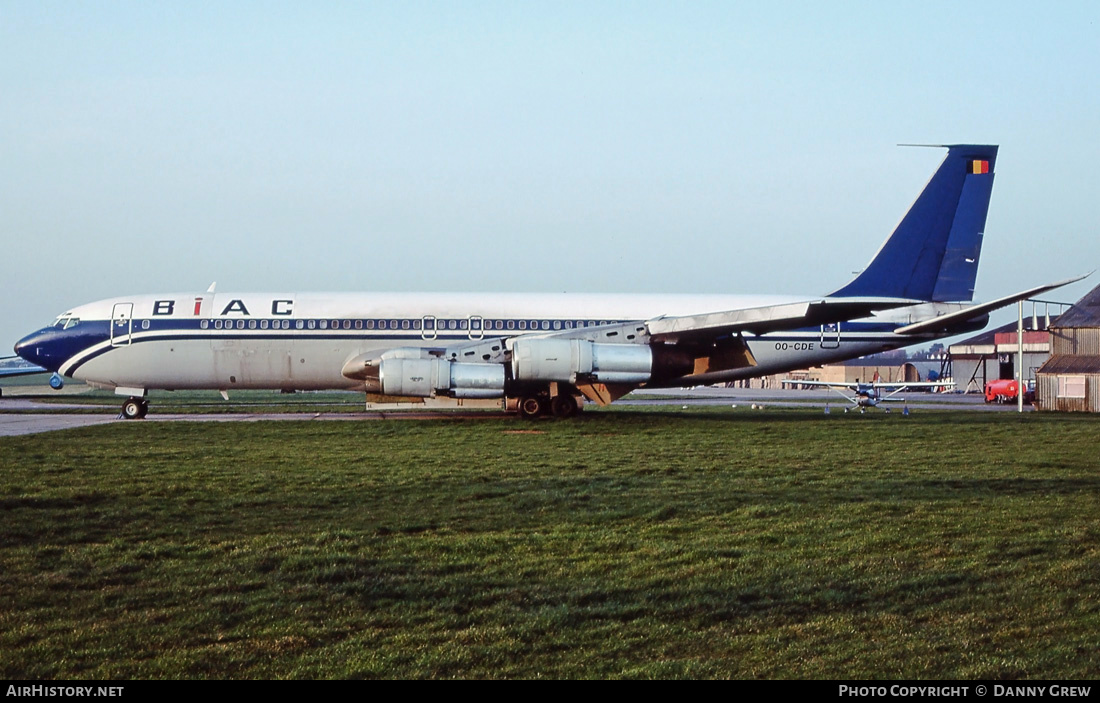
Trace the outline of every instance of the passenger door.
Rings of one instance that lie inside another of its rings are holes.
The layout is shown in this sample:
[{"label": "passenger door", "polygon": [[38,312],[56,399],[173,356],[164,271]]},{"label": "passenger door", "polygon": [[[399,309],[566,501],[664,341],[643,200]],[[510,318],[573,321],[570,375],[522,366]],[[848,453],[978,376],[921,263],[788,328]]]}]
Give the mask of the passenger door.
[{"label": "passenger door", "polygon": [[111,346],[127,346],[131,343],[133,303],[114,303],[112,310],[112,320],[110,328],[110,340]]}]

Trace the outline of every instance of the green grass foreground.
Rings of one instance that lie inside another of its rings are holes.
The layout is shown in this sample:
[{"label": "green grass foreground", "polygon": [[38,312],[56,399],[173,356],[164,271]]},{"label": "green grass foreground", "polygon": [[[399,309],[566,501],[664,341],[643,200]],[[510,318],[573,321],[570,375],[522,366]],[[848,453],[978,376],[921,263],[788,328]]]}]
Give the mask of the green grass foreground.
[{"label": "green grass foreground", "polygon": [[1100,419],[1082,416],[934,413],[852,416],[805,411],[758,414],[726,411],[675,413],[617,411],[587,414],[575,422],[488,419],[384,422],[127,423],[0,440],[0,675],[9,678],[370,677],[601,677],[1010,678],[1093,679],[1100,676]]}]

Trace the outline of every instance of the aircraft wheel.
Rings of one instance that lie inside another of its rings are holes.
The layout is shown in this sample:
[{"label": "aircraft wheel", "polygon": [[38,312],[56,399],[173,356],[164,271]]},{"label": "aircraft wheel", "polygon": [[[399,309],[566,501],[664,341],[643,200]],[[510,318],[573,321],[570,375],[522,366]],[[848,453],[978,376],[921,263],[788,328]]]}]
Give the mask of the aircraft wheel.
[{"label": "aircraft wheel", "polygon": [[526,419],[534,419],[545,413],[545,406],[542,400],[537,396],[532,395],[520,397],[517,408],[520,417]]},{"label": "aircraft wheel", "polygon": [[574,417],[579,411],[579,407],[575,398],[572,395],[564,394],[553,397],[550,403],[550,409],[553,416],[562,419],[566,419]]},{"label": "aircraft wheel", "polygon": [[126,419],[130,420],[143,418],[147,412],[147,404],[143,399],[131,397],[122,405],[122,416]]}]

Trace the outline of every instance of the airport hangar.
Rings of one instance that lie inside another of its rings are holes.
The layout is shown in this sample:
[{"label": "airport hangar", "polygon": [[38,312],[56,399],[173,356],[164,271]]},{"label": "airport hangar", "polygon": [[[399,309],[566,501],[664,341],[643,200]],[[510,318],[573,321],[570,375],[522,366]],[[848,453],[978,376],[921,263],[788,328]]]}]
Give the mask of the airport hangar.
[{"label": "airport hangar", "polygon": [[1037,371],[1036,401],[1040,410],[1100,412],[1100,284],[1052,322],[1049,332],[1051,356]]},{"label": "airport hangar", "polygon": [[[949,367],[948,375],[954,380],[958,391],[969,393],[982,393],[987,382],[1002,379],[1014,379],[1018,353],[1017,322],[1012,322],[951,345],[948,349]],[[1024,332],[1023,377],[1025,381],[1035,380],[1037,370],[1046,363],[1051,353],[1050,338],[1047,330],[1050,323],[1045,317],[1030,316],[1024,318]]]},{"label": "airport hangar", "polygon": [[[1034,312],[1024,317],[1023,348],[1023,379],[1034,384],[1036,405],[1039,410],[1100,412],[1100,286],[1098,286],[1052,320],[1047,313],[1040,317]],[[1014,378],[1018,352],[1017,323],[1010,323],[993,330],[987,331],[949,347],[950,372],[960,391],[981,393],[987,381]]]}]

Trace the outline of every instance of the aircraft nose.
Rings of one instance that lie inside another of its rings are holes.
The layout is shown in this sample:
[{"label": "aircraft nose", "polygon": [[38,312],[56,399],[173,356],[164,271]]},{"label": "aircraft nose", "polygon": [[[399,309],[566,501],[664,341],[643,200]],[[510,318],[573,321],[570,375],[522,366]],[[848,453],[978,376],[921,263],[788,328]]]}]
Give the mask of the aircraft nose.
[{"label": "aircraft nose", "polygon": [[19,340],[14,346],[14,350],[17,355],[29,362],[46,368],[50,368],[48,363],[50,354],[49,356],[46,346],[46,330],[39,330]]},{"label": "aircraft nose", "polygon": [[28,358],[24,355],[31,352],[30,351],[33,347],[33,341],[37,334],[37,333],[25,336],[14,344],[14,350],[17,355],[25,359]]}]

